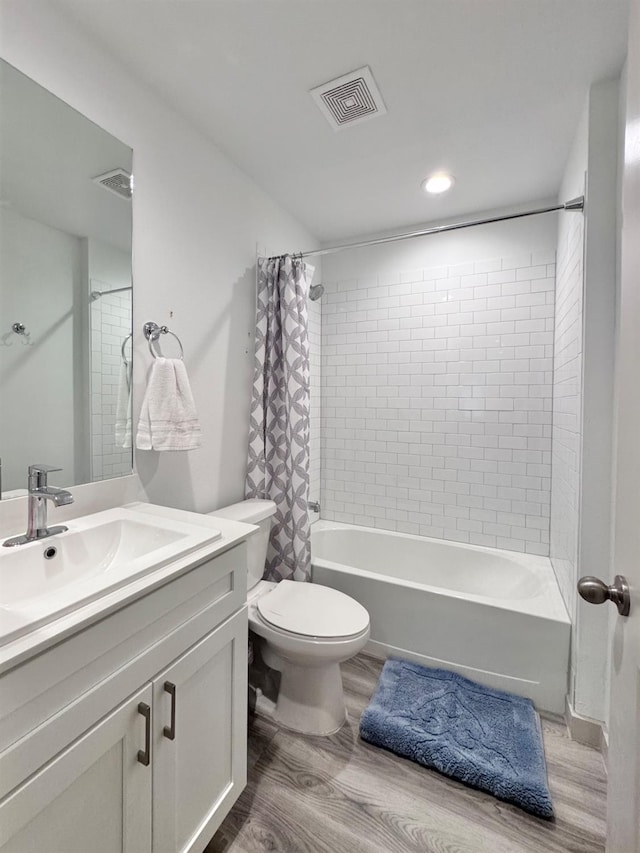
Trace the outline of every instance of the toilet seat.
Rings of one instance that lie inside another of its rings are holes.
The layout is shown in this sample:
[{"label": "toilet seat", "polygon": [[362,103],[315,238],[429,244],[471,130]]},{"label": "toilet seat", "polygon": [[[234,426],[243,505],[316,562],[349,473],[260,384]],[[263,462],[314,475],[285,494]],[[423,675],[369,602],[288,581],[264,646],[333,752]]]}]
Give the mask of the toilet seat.
[{"label": "toilet seat", "polygon": [[315,584],[283,580],[270,591],[259,597],[256,604],[258,613],[263,622],[280,632],[321,640],[336,640],[352,638],[361,635],[369,629],[369,614],[365,608],[347,595],[331,588]]}]

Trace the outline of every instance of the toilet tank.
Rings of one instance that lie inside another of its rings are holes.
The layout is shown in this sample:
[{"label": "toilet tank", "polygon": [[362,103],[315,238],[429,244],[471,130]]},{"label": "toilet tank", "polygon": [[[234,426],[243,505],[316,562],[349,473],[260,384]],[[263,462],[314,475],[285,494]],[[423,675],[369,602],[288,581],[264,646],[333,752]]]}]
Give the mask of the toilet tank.
[{"label": "toilet tank", "polygon": [[249,590],[262,579],[266,560],[272,519],[276,509],[274,501],[259,499],[248,499],[213,511],[208,515],[221,517],[236,521],[257,525],[259,529],[258,533],[249,538],[247,543],[248,549],[248,571],[247,586]]}]

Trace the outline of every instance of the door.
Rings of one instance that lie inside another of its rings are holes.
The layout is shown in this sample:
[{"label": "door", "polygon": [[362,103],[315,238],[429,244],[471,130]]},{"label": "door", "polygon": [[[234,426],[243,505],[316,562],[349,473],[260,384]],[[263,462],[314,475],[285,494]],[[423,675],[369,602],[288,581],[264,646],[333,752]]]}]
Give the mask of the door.
[{"label": "door", "polygon": [[627,577],[631,593],[631,609],[628,618],[616,616],[612,643],[607,844],[607,853],[640,853],[640,0],[632,0],[629,30],[629,50],[627,64],[627,94],[623,189],[623,213],[619,334],[616,368],[617,424],[614,572]]},{"label": "door", "polygon": [[141,712],[151,707],[152,691],[150,683],[90,730],[6,798],[0,809],[0,850],[4,853],[24,853],[28,851],[46,851],[50,853],[144,853],[151,850],[151,767],[139,761],[139,750],[144,762],[145,740],[150,730],[150,722]]},{"label": "door", "polygon": [[154,776],[153,853],[176,853],[180,851],[202,851],[209,841],[246,784],[247,694],[247,613],[246,607],[188,651],[154,681]]}]

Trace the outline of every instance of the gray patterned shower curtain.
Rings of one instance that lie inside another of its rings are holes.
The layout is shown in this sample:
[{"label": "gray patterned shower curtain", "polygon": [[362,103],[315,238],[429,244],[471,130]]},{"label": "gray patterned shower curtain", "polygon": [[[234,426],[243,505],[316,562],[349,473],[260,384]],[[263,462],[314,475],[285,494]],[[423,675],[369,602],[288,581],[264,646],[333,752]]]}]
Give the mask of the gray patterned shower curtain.
[{"label": "gray patterned shower curtain", "polygon": [[276,505],[266,566],[266,577],[270,580],[292,579],[302,581],[310,581],[310,532],[307,502],[309,486],[309,418],[310,404],[308,322],[306,299],[308,290],[303,261],[287,255],[279,258],[258,260],[258,271],[254,381],[250,420],[248,460],[245,494],[247,498],[272,499]]}]

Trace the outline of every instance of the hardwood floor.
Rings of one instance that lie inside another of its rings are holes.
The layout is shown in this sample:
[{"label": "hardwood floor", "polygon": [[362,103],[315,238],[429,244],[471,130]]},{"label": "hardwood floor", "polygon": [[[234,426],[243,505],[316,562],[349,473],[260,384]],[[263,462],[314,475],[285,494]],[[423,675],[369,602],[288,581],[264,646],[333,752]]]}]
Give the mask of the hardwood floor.
[{"label": "hardwood floor", "polygon": [[274,850],[283,853],[504,853],[602,853],[604,849],[606,781],[600,753],[571,741],[563,725],[543,719],[543,726],[550,785],[556,813],[555,822],[542,821],[510,805],[386,751],[363,743],[358,736],[358,720],[374,689],[382,662],[361,654],[342,666],[349,721],[336,735],[326,738],[299,737],[257,717],[252,721],[249,738],[249,784],[204,853],[255,853]]}]

